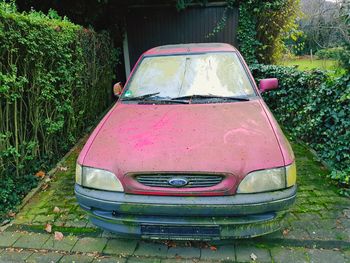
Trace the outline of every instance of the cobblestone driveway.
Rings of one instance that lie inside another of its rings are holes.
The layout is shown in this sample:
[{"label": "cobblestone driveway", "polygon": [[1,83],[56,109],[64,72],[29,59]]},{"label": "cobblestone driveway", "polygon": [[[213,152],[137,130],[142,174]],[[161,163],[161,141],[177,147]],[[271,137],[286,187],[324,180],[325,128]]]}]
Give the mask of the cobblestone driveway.
[{"label": "cobblestone driveway", "polygon": [[[235,262],[294,262],[350,262],[350,199],[338,195],[337,190],[326,178],[327,170],[315,160],[313,156],[302,146],[298,144],[292,144],[297,157],[298,181],[299,188],[296,204],[292,207],[290,215],[285,219],[284,226],[281,230],[272,234],[259,238],[212,243],[198,242],[157,242],[125,239],[121,239],[114,235],[100,230],[90,224],[82,210],[78,207],[73,193],[74,177],[74,164],[80,147],[71,153],[55,174],[51,181],[43,187],[17,215],[12,225],[0,234],[0,262],[148,262],[206,262],[210,261]],[[58,241],[53,238],[55,230],[64,234],[63,240]],[[44,230],[47,223],[52,227],[52,232],[48,233]]]}]

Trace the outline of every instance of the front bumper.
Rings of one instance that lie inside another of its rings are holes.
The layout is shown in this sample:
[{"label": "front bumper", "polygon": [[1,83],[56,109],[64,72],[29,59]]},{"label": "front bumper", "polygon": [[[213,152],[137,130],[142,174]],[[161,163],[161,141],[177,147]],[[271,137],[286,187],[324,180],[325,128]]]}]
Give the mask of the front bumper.
[{"label": "front bumper", "polygon": [[293,204],[296,196],[296,186],[284,190],[265,193],[251,194],[237,194],[233,196],[198,197],[136,195],[88,189],[75,184],[75,193],[80,206],[89,213],[92,223],[106,230],[123,235],[131,235],[145,238],[195,240],[205,240],[252,237],[270,233],[280,228],[280,222],[285,214],[285,210]]}]

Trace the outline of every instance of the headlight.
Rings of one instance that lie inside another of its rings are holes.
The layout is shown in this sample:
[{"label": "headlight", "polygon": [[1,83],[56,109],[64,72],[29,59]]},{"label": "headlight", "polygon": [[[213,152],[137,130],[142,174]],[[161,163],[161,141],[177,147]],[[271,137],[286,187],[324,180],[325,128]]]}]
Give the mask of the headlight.
[{"label": "headlight", "polygon": [[[105,170],[87,167],[81,167],[81,166],[77,164],[76,173],[76,183],[81,185],[85,187],[103,190],[123,192],[124,191],[123,187],[121,183],[115,175],[111,172]],[[80,168],[77,167],[79,166]]]},{"label": "headlight", "polygon": [[237,190],[237,193],[254,193],[270,191],[282,189],[292,186],[296,183],[296,167],[294,161],[291,165],[284,167],[258,171],[252,172],[245,177],[240,184]]}]

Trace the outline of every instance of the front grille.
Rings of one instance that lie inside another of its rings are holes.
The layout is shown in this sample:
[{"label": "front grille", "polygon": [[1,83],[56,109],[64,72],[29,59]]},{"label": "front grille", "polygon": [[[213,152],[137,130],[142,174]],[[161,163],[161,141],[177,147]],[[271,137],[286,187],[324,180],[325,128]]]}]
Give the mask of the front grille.
[{"label": "front grille", "polygon": [[[218,184],[223,180],[223,176],[219,175],[197,174],[166,174],[144,175],[145,174],[136,176],[136,180],[140,183],[147,186],[156,187],[186,188],[205,187],[209,187],[214,186]],[[187,183],[184,185],[173,185],[169,182],[176,181],[181,181],[185,180]]]}]

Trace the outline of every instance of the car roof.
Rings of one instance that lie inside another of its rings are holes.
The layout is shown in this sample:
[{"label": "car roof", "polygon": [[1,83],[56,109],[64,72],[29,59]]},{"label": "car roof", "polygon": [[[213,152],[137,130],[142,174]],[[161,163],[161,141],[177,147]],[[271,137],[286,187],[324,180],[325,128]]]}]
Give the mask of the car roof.
[{"label": "car roof", "polygon": [[188,53],[196,53],[209,52],[222,51],[220,52],[227,51],[236,51],[236,50],[232,45],[224,43],[193,43],[189,44],[184,44],[166,45],[160,46],[150,49],[143,54],[143,55],[147,56],[162,55],[166,55]]}]

